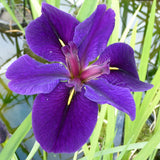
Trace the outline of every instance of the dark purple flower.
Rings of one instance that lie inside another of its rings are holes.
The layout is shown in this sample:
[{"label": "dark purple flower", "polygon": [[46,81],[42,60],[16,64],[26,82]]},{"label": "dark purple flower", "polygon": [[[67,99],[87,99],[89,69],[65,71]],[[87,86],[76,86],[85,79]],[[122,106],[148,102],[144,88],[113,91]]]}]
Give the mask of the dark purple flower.
[{"label": "dark purple flower", "polygon": [[[36,139],[45,151],[50,152],[73,152],[79,149],[89,138],[96,124],[98,111],[98,104],[102,104],[107,103],[124,112],[130,116],[131,120],[135,120],[135,104],[130,91],[144,91],[152,88],[152,85],[139,81],[134,58],[134,51],[129,45],[122,43],[115,43],[106,48],[107,43],[114,27],[115,19],[115,12],[111,9],[106,10],[106,5],[99,5],[94,13],[82,23],[78,22],[73,16],[61,11],[50,5],[43,3],[42,8],[42,15],[38,18],[29,24],[26,30],[26,38],[29,46],[34,53],[51,62],[50,64],[43,64],[34,60],[27,55],[22,56],[9,67],[6,74],[7,78],[11,80],[9,84],[10,89],[20,94],[28,94],[26,95],[38,94],[34,102],[33,108],[32,119],[33,129]],[[96,62],[95,60],[99,55],[99,59]]]}]

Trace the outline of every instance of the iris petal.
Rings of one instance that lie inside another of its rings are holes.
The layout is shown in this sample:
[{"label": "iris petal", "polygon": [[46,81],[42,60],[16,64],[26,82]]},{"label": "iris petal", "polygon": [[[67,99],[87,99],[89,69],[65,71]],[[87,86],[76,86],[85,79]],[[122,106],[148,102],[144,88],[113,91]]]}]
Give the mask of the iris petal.
[{"label": "iris petal", "polygon": [[114,27],[115,21],[115,14],[113,10],[112,9],[108,9],[106,12],[106,5],[99,5],[94,13],[88,18],[83,22],[76,26],[78,27],[75,28],[75,32],[74,36],[73,41],[79,48],[79,57],[81,61],[83,67],[85,67],[91,61],[95,60],[97,56],[101,54],[106,47],[107,43],[112,32]]},{"label": "iris petal", "polygon": [[150,89],[154,86],[151,84],[143,82],[129,74],[123,71],[119,71],[121,70],[117,71],[111,71],[109,75],[106,75],[100,76],[106,79],[107,81],[113,85],[118,85],[116,86],[124,87],[130,89],[130,91],[134,92],[145,91]]},{"label": "iris petal", "polygon": [[123,70],[128,73],[134,77],[138,79],[138,75],[135,62],[134,56],[134,52],[132,48],[128,45],[124,43],[114,43],[105,49],[103,53],[101,54],[99,58],[95,63],[96,64],[101,64],[105,62],[106,60],[110,59],[110,66],[112,67],[116,67],[122,70]]},{"label": "iris petal", "polygon": [[97,104],[89,100],[83,95],[84,91],[76,93],[73,98],[71,102],[70,106],[67,107],[67,103],[69,95],[70,89],[66,87],[65,83],[60,83],[51,93],[47,94],[41,94],[36,97],[33,108],[32,120],[32,124],[35,137],[42,147],[42,148],[48,152],[60,153],[61,152],[74,152],[78,150],[88,139],[92,132],[95,126],[97,120],[98,108]]},{"label": "iris petal", "polygon": [[44,14],[46,18],[50,23],[54,30],[57,34],[60,39],[66,44],[70,41],[74,40],[73,39],[73,36],[75,27],[79,24],[78,20],[69,14],[62,11],[54,7],[53,6],[46,3],[42,3],[42,14]]},{"label": "iris petal", "polygon": [[73,17],[71,15],[64,12],[46,3],[42,3],[42,15],[38,18],[29,24],[26,29],[26,39],[29,46],[34,53],[48,60],[49,61],[59,61],[65,63],[65,58],[61,50],[61,44],[58,39],[60,39],[66,44],[73,39],[73,36],[75,27],[79,22]]},{"label": "iris petal", "polygon": [[111,70],[109,75],[103,75],[102,77],[106,79],[109,83],[122,87],[129,88],[131,92],[132,91],[145,91],[152,88],[153,86],[153,85],[140,81],[138,75],[135,62],[134,56],[134,52],[132,48],[128,45],[124,43],[115,43],[106,48],[99,58],[95,63],[95,64],[99,64],[103,63],[107,60],[110,59],[110,66],[119,68],[119,70]]},{"label": "iris petal", "polygon": [[61,50],[61,45],[50,23],[43,14],[40,17],[33,21],[27,26],[26,31],[26,39],[29,46],[32,51],[39,56],[49,61],[60,61],[64,63],[65,63],[65,58]]},{"label": "iris petal", "polygon": [[64,80],[68,79],[68,72],[63,65],[58,63],[48,64],[43,64],[36,61],[31,58],[27,55],[24,55],[14,62],[8,69],[6,73],[6,77],[12,81],[10,82],[9,83],[9,88],[15,92],[20,94],[24,94],[29,95],[41,93],[48,93],[52,91],[55,88],[59,81],[59,79],[63,79]]},{"label": "iris petal", "polygon": [[122,111],[126,113],[130,116],[131,120],[134,120],[135,118],[135,104],[132,96],[129,89],[116,86],[110,84],[104,79],[100,79],[98,80],[93,80],[87,83],[86,88],[85,96],[92,101],[96,102],[100,104],[104,104],[105,103],[109,104]]}]

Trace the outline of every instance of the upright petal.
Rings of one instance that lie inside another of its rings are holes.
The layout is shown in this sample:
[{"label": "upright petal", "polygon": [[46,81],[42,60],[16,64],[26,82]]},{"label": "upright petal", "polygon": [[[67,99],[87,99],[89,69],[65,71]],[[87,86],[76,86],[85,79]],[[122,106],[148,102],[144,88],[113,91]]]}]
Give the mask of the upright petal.
[{"label": "upright petal", "polygon": [[104,79],[101,79],[97,80],[93,80],[87,83],[86,88],[85,96],[92,101],[96,102],[100,104],[104,104],[105,103],[109,104],[122,111],[126,113],[130,116],[131,120],[134,120],[135,118],[135,104],[132,96],[129,90],[129,89],[116,86],[110,84]]},{"label": "upright petal", "polygon": [[65,63],[65,58],[61,50],[61,45],[56,34],[52,25],[50,21],[42,14],[40,17],[33,21],[27,26],[26,31],[26,39],[29,46],[32,51],[39,56],[49,61],[60,61],[64,63]]},{"label": "upright petal", "polygon": [[79,24],[78,20],[69,14],[62,11],[54,7],[53,6],[46,3],[42,3],[42,13],[50,23],[52,27],[55,31],[60,39],[66,44],[70,41],[74,40],[73,39],[74,31],[75,27]]},{"label": "upright petal", "polygon": [[67,106],[68,99],[70,90],[64,83],[60,83],[51,93],[47,94],[41,94],[36,97],[33,108],[32,119],[32,124],[35,137],[45,151],[50,152],[58,153],[63,152],[74,152],[78,150],[88,139],[92,132],[95,126],[97,120],[98,108],[97,104],[91,101],[84,97],[84,90],[75,94],[71,102],[70,106]]},{"label": "upright petal", "polygon": [[29,95],[41,93],[48,93],[52,91],[56,86],[59,82],[59,79],[64,79],[62,80],[68,79],[68,72],[63,65],[58,63],[48,64],[43,64],[36,61],[31,58],[27,55],[24,55],[14,62],[8,69],[6,73],[6,77],[12,81],[10,82],[9,83],[9,88],[15,92],[20,94],[24,94]]},{"label": "upright petal", "polygon": [[99,58],[95,63],[96,64],[101,64],[110,59],[110,66],[112,67],[116,67],[130,74],[134,77],[138,79],[138,75],[135,62],[134,56],[134,52],[132,48],[128,45],[124,43],[115,43],[106,48],[104,52],[103,52]]},{"label": "upright petal", "polygon": [[102,77],[106,79],[107,79],[108,82],[114,85],[116,85],[130,89],[130,91],[145,91],[153,87],[153,85],[146,83],[140,81],[138,75],[135,62],[134,56],[134,52],[132,48],[128,45],[124,43],[115,43],[106,48],[106,49],[95,63],[96,64],[101,64],[110,59],[110,66],[119,68],[119,70],[111,70],[109,75],[103,75]]},{"label": "upright petal", "polygon": [[84,66],[88,65],[89,62],[95,60],[97,56],[101,54],[106,47],[107,43],[112,32],[114,27],[115,21],[115,14],[113,10],[112,9],[108,9],[106,12],[106,5],[99,5],[94,13],[87,19],[83,22],[76,26],[78,27],[75,28],[75,32],[73,40],[75,44],[79,47],[79,56],[82,63],[82,66]]}]

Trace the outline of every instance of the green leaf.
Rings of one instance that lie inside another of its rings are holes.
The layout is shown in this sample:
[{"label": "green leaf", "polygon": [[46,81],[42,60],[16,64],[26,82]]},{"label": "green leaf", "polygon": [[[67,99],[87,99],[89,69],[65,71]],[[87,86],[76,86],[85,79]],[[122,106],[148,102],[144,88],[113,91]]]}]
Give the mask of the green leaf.
[{"label": "green leaf", "polygon": [[[132,150],[134,150],[141,149],[145,147],[145,144],[146,146],[148,142],[141,142],[137,143],[129,144],[116,147],[103,150],[95,153],[94,158],[96,157],[100,157],[106,155],[115,153],[120,152],[122,152],[124,150],[129,150],[127,151]],[[87,157],[82,157],[84,158],[80,158],[79,160],[88,160]],[[156,149],[160,149],[160,142],[156,147]],[[131,140],[132,142],[132,137]]]},{"label": "green leaf", "polygon": [[112,4],[109,4],[113,7],[110,7],[114,10],[115,14],[115,24],[116,28],[115,26],[112,34],[109,40],[109,43],[107,44],[112,44],[116,42],[118,42],[119,34],[119,32],[120,28],[119,30],[120,22],[120,13],[119,4],[119,0],[115,0],[111,2],[108,2]]},{"label": "green leaf", "polygon": [[106,105],[102,105],[101,110],[99,114],[99,117],[95,128],[90,139],[91,139],[91,143],[90,150],[89,154],[87,156],[89,160],[91,160],[93,158],[96,151],[97,145],[98,147],[98,142],[100,134],[100,133],[102,126],[103,122],[106,112],[107,108]]},{"label": "green leaf", "polygon": [[12,160],[18,160],[18,159],[15,153],[14,153],[11,159]]},{"label": "green leaf", "polygon": [[[155,17],[156,1],[157,0],[154,0],[152,5],[150,17],[149,22],[147,28],[146,35],[145,35],[143,47],[142,52],[139,68],[139,77],[141,81],[144,81],[145,80],[148,66],[149,56],[152,42],[152,38],[154,25]],[[136,106],[139,107],[141,101],[142,93],[136,93],[134,97],[135,98]]]},{"label": "green leaf", "polygon": [[47,160],[47,155],[46,151],[43,150],[43,160]]},{"label": "green leaf", "polygon": [[107,9],[111,8],[112,0],[107,0],[106,5],[107,3]]},{"label": "green leaf", "polygon": [[120,42],[124,42],[131,27],[139,11],[141,7],[141,4],[137,9],[136,11],[129,22],[123,33],[121,37]]},{"label": "green leaf", "polygon": [[58,8],[60,7],[60,0],[46,0],[47,3],[52,5]]},{"label": "green leaf", "polygon": [[156,152],[157,154],[157,149],[155,149],[149,159],[150,160],[155,160]]},{"label": "green leaf", "polygon": [[128,142],[128,143],[122,151],[116,160],[121,160],[122,159],[124,155],[127,150],[128,146],[129,148],[130,141],[131,143],[132,137]]},{"label": "green leaf", "polygon": [[139,74],[140,80],[144,81],[146,77],[147,70],[149,57],[150,49],[151,49],[152,39],[153,31],[155,19],[155,14],[156,4],[156,0],[154,0],[152,6],[149,22],[148,24],[146,33],[144,41],[142,53],[139,69]]},{"label": "green leaf", "polygon": [[139,112],[138,112],[136,116],[137,116],[135,120],[132,124],[132,128],[130,128],[130,133],[129,137],[130,136],[133,134],[134,134],[132,143],[135,142],[140,132],[146,121],[152,112],[155,106],[159,103],[160,95],[160,90],[158,90],[160,86],[160,80],[159,82],[160,72],[160,66],[159,69],[158,69],[152,82],[152,83],[154,86],[151,90],[147,91],[146,95],[145,96],[141,106],[139,107],[141,108]]},{"label": "green leaf", "polygon": [[22,141],[23,139],[30,130],[32,126],[31,119],[31,114],[33,113],[30,113],[27,117],[21,124],[17,129],[10,139],[9,139],[7,143],[3,149],[0,154],[0,159],[3,160],[10,160],[14,154],[17,149],[19,145]]},{"label": "green leaf", "polygon": [[33,18],[34,19],[38,18],[41,14],[41,6],[38,0],[30,0],[31,10],[32,10]]},{"label": "green leaf", "polygon": [[[136,104],[136,118],[134,122],[130,123],[130,126],[129,131],[127,137],[128,137],[127,139],[133,135],[134,135],[133,138],[132,143],[134,143],[137,139],[141,130],[149,116],[152,112],[154,108],[158,103],[159,102],[158,99],[160,99],[160,93],[157,93],[157,91],[160,86],[159,78],[160,76],[160,66],[158,70],[156,73],[152,82],[152,83],[154,86],[152,89],[147,91],[145,96],[144,97],[143,101],[141,101],[142,97],[142,93],[134,93],[134,96]],[[151,48],[145,45],[151,45],[149,44],[147,44],[147,40],[146,37],[148,37],[148,39],[150,42],[151,43],[151,41],[153,30],[151,31],[151,27],[153,29],[154,23],[153,18],[154,20],[155,12],[156,1],[154,0],[151,11],[151,15],[150,17],[151,21],[149,21],[148,27],[147,32],[145,37],[145,41],[142,54],[141,64],[143,63],[145,69],[142,69],[143,67],[139,67],[141,68],[140,74],[143,74],[145,75],[141,75],[142,81],[146,76],[146,74],[148,62],[148,58],[145,58],[145,56],[148,57],[149,55],[150,49]],[[146,51],[145,47],[149,48]],[[127,140],[125,140],[125,143],[127,143]],[[145,72],[143,73],[142,70],[143,70]],[[150,31],[149,33],[148,31],[149,29]],[[126,159],[128,158],[126,157],[125,157]],[[139,104],[142,103],[141,105]],[[144,52],[145,51],[147,52]]]},{"label": "green leaf", "polygon": [[[146,95],[145,96],[141,106],[140,107],[140,111],[137,113],[135,121],[130,124],[132,126],[129,128],[128,137],[129,137],[133,135],[133,138],[132,143],[134,143],[137,139],[141,130],[149,116],[150,116],[152,112],[155,107],[159,102],[160,96],[160,92],[159,87],[160,89],[160,83],[159,79],[160,75],[160,66],[158,70],[159,71],[157,71],[153,80],[152,83],[154,86],[151,90],[147,91]],[[126,139],[125,144],[127,141]],[[126,156],[125,158],[127,159]]]},{"label": "green leaf", "polygon": [[89,152],[89,151],[87,143],[85,143],[82,147],[85,157]]},{"label": "green leaf", "polygon": [[[125,117],[125,125],[124,132],[125,130],[124,139],[124,144],[127,144],[129,139],[130,139],[130,132],[131,128],[130,130],[132,123],[132,121],[131,121],[129,116],[126,114]],[[136,40],[137,29],[138,23],[137,21],[133,29],[131,37],[130,45],[134,50],[135,46]]]},{"label": "green leaf", "polygon": [[135,47],[136,39],[137,30],[138,22],[136,21],[135,25],[132,32],[131,38],[130,45],[133,49],[134,51]]},{"label": "green leaf", "polygon": [[74,154],[73,160],[77,160],[78,152],[77,150]]},{"label": "green leaf", "polygon": [[31,160],[37,151],[39,149],[40,145],[36,140],[34,144],[34,145],[31,151],[27,157],[26,160]]},{"label": "green leaf", "polygon": [[148,91],[147,92],[145,96],[141,105],[141,106],[140,110],[142,114],[146,109],[146,106],[150,105],[147,103],[151,103],[153,99],[155,96],[156,94],[157,96],[157,90],[159,89],[160,85],[159,76],[160,78],[160,65],[151,83],[155,86],[150,90]]},{"label": "green leaf", "polygon": [[152,153],[159,143],[160,135],[160,128],[152,137],[149,141],[144,147],[138,154],[134,159],[135,160],[146,160]]},{"label": "green leaf", "polygon": [[95,10],[98,4],[98,0],[85,0],[80,9],[76,18],[81,22],[83,21],[91,15]]},{"label": "green leaf", "polygon": [[[107,123],[105,141],[105,149],[106,149],[113,146],[113,144],[114,138],[116,133],[115,132],[116,119],[115,112],[115,108],[109,105],[106,106],[108,106],[107,115]],[[110,155],[104,156],[104,160],[107,159],[113,159],[113,155],[112,154]]]}]

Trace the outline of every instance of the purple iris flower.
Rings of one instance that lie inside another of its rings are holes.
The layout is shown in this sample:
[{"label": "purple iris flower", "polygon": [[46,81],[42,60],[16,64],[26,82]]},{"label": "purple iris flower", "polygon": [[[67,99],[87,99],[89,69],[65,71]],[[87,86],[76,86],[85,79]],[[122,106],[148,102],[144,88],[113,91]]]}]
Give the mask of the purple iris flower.
[{"label": "purple iris flower", "polygon": [[89,138],[96,124],[98,111],[98,104],[102,104],[106,103],[112,105],[116,108],[126,113],[130,116],[131,120],[135,120],[135,104],[130,91],[145,91],[153,87],[151,84],[140,82],[136,69],[133,50],[129,45],[122,43],[116,43],[106,47],[110,36],[113,30],[115,22],[115,12],[111,9],[106,10],[106,5],[99,5],[95,11],[91,16],[81,23],[70,15],[48,4],[42,3],[42,15],[38,18],[30,23],[26,30],[26,39],[29,46],[34,53],[52,63],[44,64],[38,62],[27,55],[22,56],[9,67],[6,74],[7,78],[11,80],[9,84],[10,89],[17,93],[27,95],[38,94],[34,102],[32,117],[32,124],[35,137],[45,151],[50,152],[73,152],[79,149]]}]

